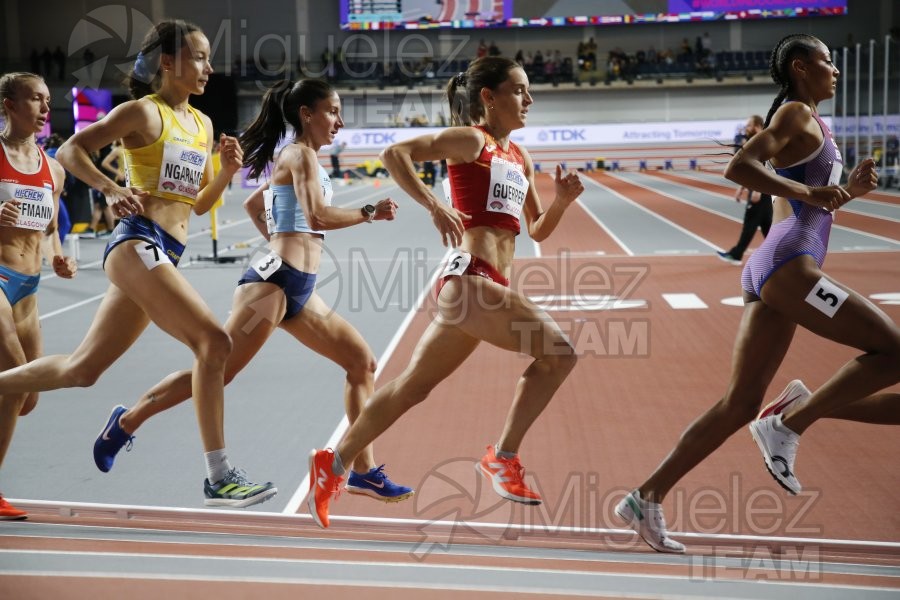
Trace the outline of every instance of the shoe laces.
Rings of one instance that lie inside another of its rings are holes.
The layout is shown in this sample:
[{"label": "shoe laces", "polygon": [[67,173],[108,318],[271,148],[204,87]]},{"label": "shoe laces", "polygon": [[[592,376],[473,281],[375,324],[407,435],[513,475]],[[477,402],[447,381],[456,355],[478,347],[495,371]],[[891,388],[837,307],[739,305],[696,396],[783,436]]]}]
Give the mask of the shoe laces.
[{"label": "shoe laces", "polygon": [[367,473],[366,476],[367,479],[373,479],[381,481],[385,481],[389,479],[384,472],[385,464],[383,464],[375,468],[374,468]]},{"label": "shoe laces", "polygon": [[250,486],[254,485],[247,477],[246,472],[238,468],[234,467],[228,471],[221,481],[231,483],[241,486]]},{"label": "shoe laces", "polygon": [[522,483],[524,479],[525,470],[520,461],[518,456],[509,459],[498,457],[497,458],[506,465],[508,472],[517,483]]}]

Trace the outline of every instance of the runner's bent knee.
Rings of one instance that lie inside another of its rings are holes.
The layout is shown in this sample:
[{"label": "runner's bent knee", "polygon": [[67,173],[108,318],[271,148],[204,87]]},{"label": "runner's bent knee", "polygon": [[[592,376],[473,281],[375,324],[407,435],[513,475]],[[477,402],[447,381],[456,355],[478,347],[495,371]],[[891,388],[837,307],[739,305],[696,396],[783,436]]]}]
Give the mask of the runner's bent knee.
[{"label": "runner's bent knee", "polygon": [[209,365],[224,367],[226,361],[232,350],[232,343],[231,338],[225,330],[217,326],[213,326],[200,333],[197,341],[191,340],[191,347],[197,359]]},{"label": "runner's bent knee", "polygon": [[376,360],[373,355],[367,352],[353,355],[348,361],[345,367],[347,375],[347,380],[352,383],[363,382],[374,377],[377,366]]}]

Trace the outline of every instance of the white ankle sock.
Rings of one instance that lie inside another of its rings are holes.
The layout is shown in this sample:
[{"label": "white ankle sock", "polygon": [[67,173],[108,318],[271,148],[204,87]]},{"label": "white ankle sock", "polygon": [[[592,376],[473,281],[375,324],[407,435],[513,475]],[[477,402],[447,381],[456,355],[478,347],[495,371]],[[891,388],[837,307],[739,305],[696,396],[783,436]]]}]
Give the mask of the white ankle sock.
[{"label": "white ankle sock", "polygon": [[215,483],[224,478],[224,477],[232,467],[228,460],[225,448],[205,453],[205,457],[207,469],[208,479],[210,483]]}]

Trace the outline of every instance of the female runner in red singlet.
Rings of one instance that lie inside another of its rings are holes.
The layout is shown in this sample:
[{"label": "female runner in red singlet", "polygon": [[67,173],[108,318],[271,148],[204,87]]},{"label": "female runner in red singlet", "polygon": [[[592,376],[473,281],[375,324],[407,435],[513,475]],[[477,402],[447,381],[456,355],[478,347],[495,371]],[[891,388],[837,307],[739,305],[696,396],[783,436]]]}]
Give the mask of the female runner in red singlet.
[{"label": "female runner in red singlet", "polygon": [[[532,99],[525,71],[514,61],[499,57],[485,57],[472,62],[467,71],[452,78],[447,89],[454,127],[393,145],[382,153],[382,161],[400,186],[429,211],[446,244],[454,248],[443,268],[437,290],[438,314],[419,342],[404,373],[377,391],[337,448],[311,452],[309,509],[319,526],[328,527],[328,503],[341,484],[344,466],[414,405],[420,403],[484,341],[507,350],[530,355],[535,359],[520,378],[506,424],[496,444],[491,444],[476,468],[503,498],[527,504],[540,504],[540,496],[525,484],[517,452],[524,436],[577,362],[574,349],[556,323],[525,296],[507,287],[521,215],[533,240],[542,241],[555,229],[567,207],[584,191],[577,174],[564,175],[558,166],[555,175],[556,199],[544,213],[535,188],[533,163],[527,151],[510,141],[510,132],[524,127]],[[413,161],[444,160],[448,161],[453,207],[439,200],[415,174]]]}]

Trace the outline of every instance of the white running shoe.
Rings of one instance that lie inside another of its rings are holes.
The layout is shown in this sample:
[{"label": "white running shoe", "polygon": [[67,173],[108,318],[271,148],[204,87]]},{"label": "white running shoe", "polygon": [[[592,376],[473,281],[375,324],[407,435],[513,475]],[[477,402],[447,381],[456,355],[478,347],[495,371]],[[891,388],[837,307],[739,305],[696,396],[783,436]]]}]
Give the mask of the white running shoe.
[{"label": "white running shoe", "polygon": [[680,554],[685,552],[685,545],[669,538],[661,505],[656,503],[643,500],[640,496],[639,491],[635,489],[621,500],[615,509],[616,514],[622,519],[627,522],[650,547],[659,552]]},{"label": "white running shoe", "polygon": [[751,434],[763,455],[768,470],[780,485],[791,494],[796,495],[801,491],[802,486],[795,476],[793,470],[800,436],[782,424],[782,414],[776,414],[761,419],[752,421],[749,426]]},{"label": "white running shoe", "polygon": [[783,414],[787,409],[793,405],[800,406],[808,399],[811,393],[802,382],[801,380],[792,380],[779,396],[765,406],[759,413],[756,418],[758,420],[777,414]]}]

